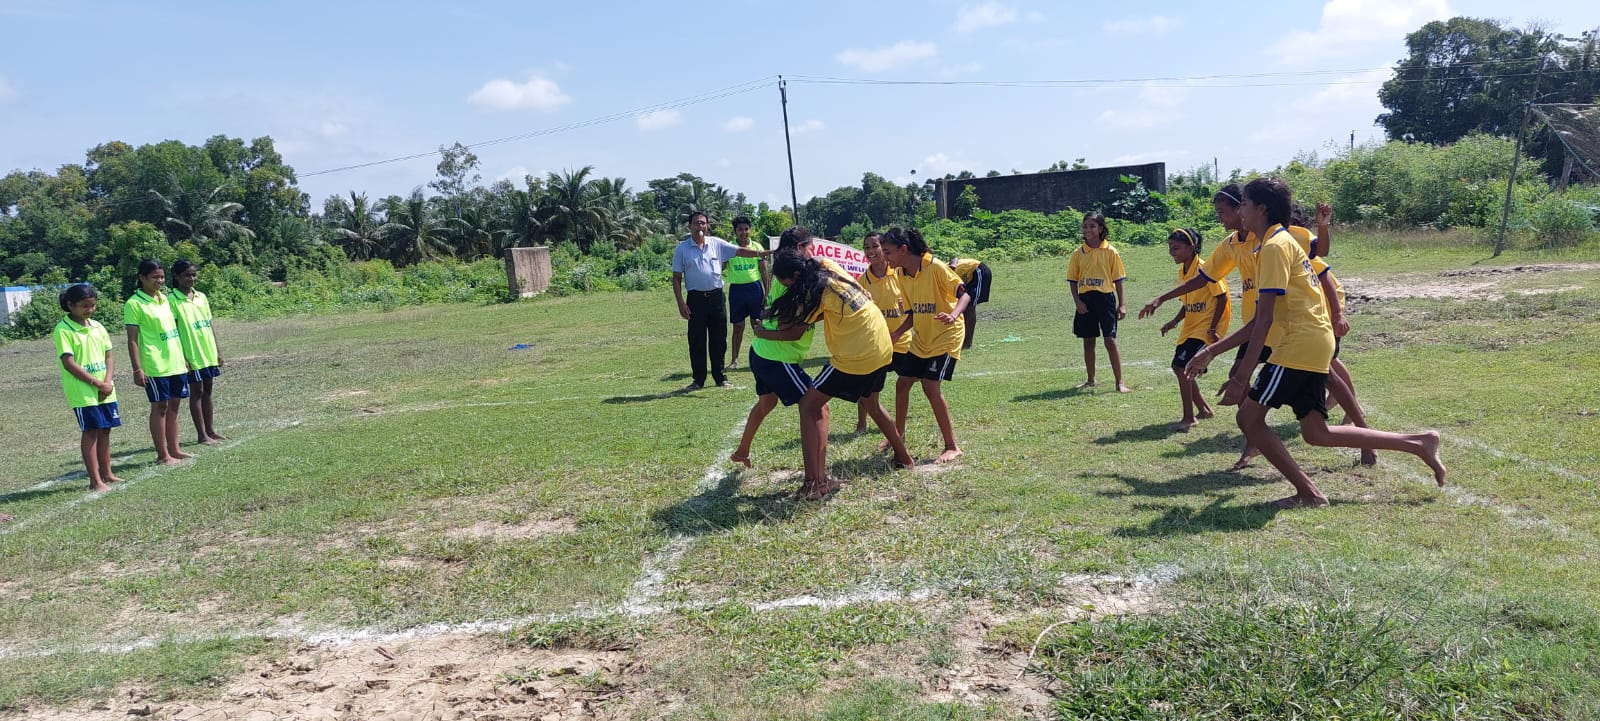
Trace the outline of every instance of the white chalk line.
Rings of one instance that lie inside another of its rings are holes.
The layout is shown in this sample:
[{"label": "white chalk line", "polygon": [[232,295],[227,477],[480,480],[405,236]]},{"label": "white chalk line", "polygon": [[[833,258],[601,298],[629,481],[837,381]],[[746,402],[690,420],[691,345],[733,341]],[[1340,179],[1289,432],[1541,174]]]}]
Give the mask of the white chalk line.
[{"label": "white chalk line", "polygon": [[[66,654],[122,654],[153,648],[166,643],[192,644],[224,640],[290,640],[318,646],[346,646],[358,643],[392,643],[449,636],[503,633],[527,626],[611,617],[644,618],[685,611],[698,611],[741,602],[729,597],[716,601],[641,603],[626,601],[611,607],[577,608],[567,613],[529,615],[511,618],[452,623],[432,623],[396,630],[374,628],[310,631],[291,624],[255,631],[229,631],[148,637],[120,644],[87,644],[25,650],[0,646],[0,660],[45,658]],[[807,594],[743,604],[756,613],[808,608],[832,610],[854,606],[934,600],[958,590],[971,592],[970,584],[948,584],[901,591],[878,587],[859,588],[834,595]],[[1130,576],[1074,574],[1063,577],[1056,585],[1083,588],[1120,587],[1144,592],[1174,581],[1180,574],[1176,567],[1166,566]]]}]

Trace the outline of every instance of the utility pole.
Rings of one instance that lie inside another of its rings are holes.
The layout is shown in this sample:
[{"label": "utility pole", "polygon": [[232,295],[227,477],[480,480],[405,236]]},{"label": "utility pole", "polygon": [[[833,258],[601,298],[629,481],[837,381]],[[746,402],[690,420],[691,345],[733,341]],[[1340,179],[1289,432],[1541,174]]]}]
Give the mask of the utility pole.
[{"label": "utility pole", "polygon": [[1530,119],[1532,105],[1539,96],[1539,88],[1545,66],[1545,61],[1542,57],[1532,93],[1525,105],[1523,117],[1520,124],[1515,147],[1513,162],[1508,178],[1500,225],[1496,243],[1492,257],[1498,257],[1503,251],[1513,197],[1514,184],[1520,162],[1525,131]]},{"label": "utility pole", "polygon": [[795,224],[800,224],[800,208],[798,202],[794,174],[794,170],[787,109],[786,82],[780,74],[778,86],[780,90],[780,97],[784,127],[786,150],[788,161],[789,178],[791,187],[791,194],[792,210]]}]

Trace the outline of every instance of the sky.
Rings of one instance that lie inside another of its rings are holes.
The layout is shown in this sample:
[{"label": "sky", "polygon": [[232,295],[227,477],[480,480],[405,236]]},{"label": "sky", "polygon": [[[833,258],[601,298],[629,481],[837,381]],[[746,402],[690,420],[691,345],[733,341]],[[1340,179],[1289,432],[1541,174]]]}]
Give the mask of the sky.
[{"label": "sky", "polygon": [[622,3],[402,2],[0,0],[0,173],[82,163],[87,149],[114,139],[137,145],[174,139],[195,145],[216,134],[249,139],[270,134],[318,210],[324,198],[354,190],[376,198],[421,187],[433,178],[438,155],[353,169],[342,168],[434,151],[441,145],[521,138],[477,148],[484,183],[592,165],[597,176],[625,177],[636,191],[648,180],[688,171],[772,206],[789,204],[790,190],[777,77],[786,77],[796,190],[802,202],[873,172],[901,183],[962,171],[1037,171],[1058,160],[1084,159],[1092,166],[1165,161],[1169,173],[1215,163],[1223,170],[1271,169],[1307,152],[1326,155],[1350,143],[1382,139],[1376,91],[1405,53],[1404,36],[1430,20],[1469,15],[1574,35],[1600,24],[1592,3],[1572,0],[1372,0],[1094,3],[985,0]]}]

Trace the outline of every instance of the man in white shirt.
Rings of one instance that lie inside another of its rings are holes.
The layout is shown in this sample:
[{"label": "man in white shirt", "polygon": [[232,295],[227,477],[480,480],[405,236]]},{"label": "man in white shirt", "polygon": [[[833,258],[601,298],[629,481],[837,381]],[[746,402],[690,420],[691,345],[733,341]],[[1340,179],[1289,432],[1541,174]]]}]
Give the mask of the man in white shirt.
[{"label": "man in white shirt", "polygon": [[771,255],[771,251],[741,247],[717,237],[708,235],[709,221],[707,214],[698,211],[691,214],[689,221],[690,236],[679,243],[674,252],[671,263],[673,288],[680,316],[687,320],[692,379],[685,391],[699,390],[705,385],[708,359],[712,378],[718,386],[727,387],[733,385],[725,378],[724,363],[727,351],[727,309],[723,289],[723,269],[726,262],[736,256],[763,257]]}]

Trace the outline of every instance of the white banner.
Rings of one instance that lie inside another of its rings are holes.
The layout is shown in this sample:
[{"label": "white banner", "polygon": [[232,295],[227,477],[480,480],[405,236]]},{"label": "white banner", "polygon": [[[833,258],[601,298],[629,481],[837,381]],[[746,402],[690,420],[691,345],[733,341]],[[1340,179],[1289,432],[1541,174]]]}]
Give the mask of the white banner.
[{"label": "white banner", "polygon": [[[819,258],[827,258],[837,263],[853,276],[861,275],[870,265],[862,250],[856,247],[820,238],[813,238],[811,243],[813,256]],[[779,238],[769,236],[769,248],[777,250]]]}]

